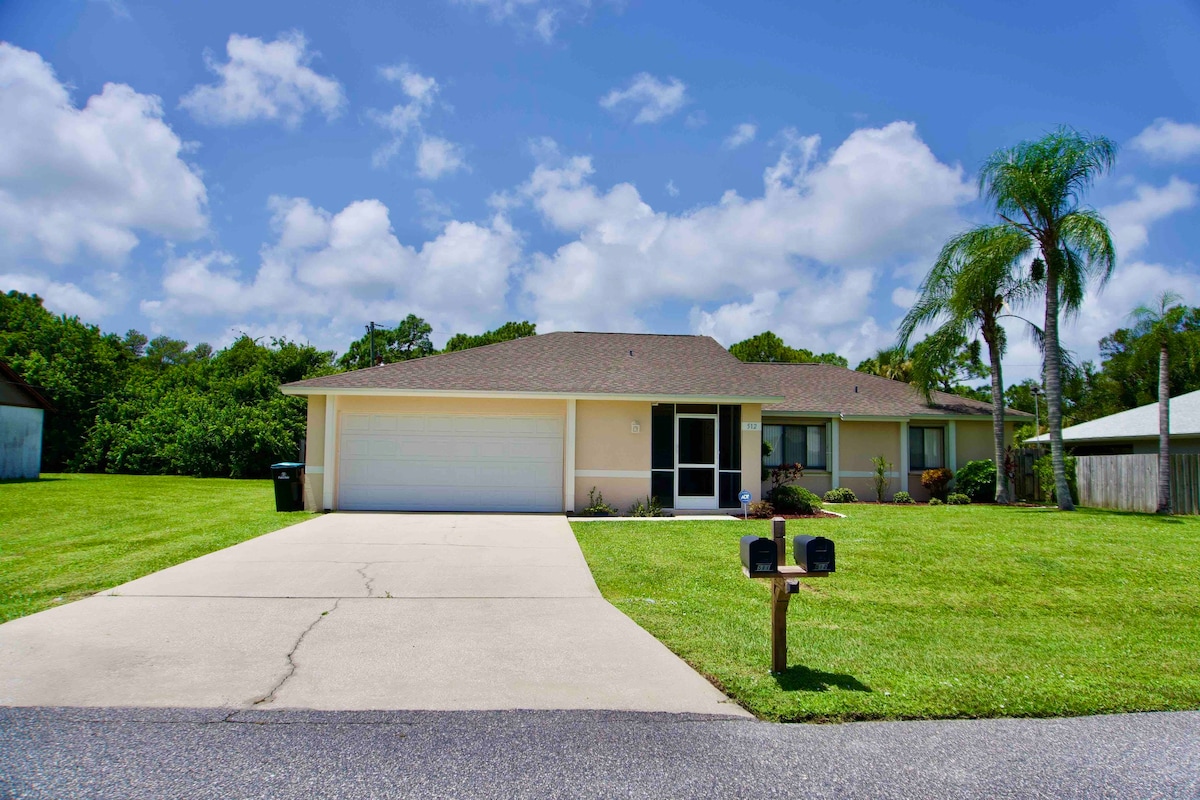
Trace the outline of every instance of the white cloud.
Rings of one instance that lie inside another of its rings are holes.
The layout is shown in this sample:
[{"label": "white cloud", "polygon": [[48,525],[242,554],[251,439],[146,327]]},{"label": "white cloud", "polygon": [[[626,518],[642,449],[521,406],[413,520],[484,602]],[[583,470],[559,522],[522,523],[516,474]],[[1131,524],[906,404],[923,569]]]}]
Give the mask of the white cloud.
[{"label": "white cloud", "polygon": [[1154,223],[1170,215],[1195,205],[1197,198],[1197,186],[1173,176],[1166,185],[1159,187],[1141,184],[1134,188],[1135,198],[1103,208],[1102,212],[1108,223],[1119,256],[1123,258],[1129,256],[1146,245],[1148,241],[1148,229]]},{"label": "white cloud", "polygon": [[467,168],[463,147],[442,137],[426,134],[423,123],[430,113],[440,89],[437,79],[419,74],[406,64],[380,68],[380,73],[385,79],[399,84],[409,102],[398,104],[387,113],[372,109],[368,111],[369,118],[392,134],[392,138],[376,150],[372,159],[374,166],[383,167],[400,152],[410,135],[418,135],[419,139],[415,152],[415,165],[419,175],[429,181]]},{"label": "white cloud", "polygon": [[197,238],[207,231],[206,189],[198,173],[180,158],[185,146],[163,120],[159,98],[137,93],[127,85],[108,83],[81,108],[77,108],[49,65],[37,54],[0,42],[0,198],[0,253],[11,258],[32,256],[63,264],[85,252],[111,262],[122,261],[138,243],[138,230],[183,241]]},{"label": "white cloud", "polygon": [[679,189],[677,187],[674,183],[673,179],[667,181],[665,188],[666,193],[671,197],[678,197],[680,193]]},{"label": "white cloud", "polygon": [[751,142],[755,139],[757,132],[757,127],[754,123],[740,123],[735,127],[730,135],[723,142],[724,147],[728,149],[736,149]]},{"label": "white cloud", "polygon": [[655,123],[667,118],[683,107],[687,103],[686,86],[682,81],[672,77],[663,81],[647,73],[640,73],[634,77],[628,87],[621,89],[614,89],[600,99],[600,106],[611,111],[637,110],[632,119],[635,124]]},{"label": "white cloud", "polygon": [[920,295],[918,291],[907,287],[898,286],[891,292],[891,299],[893,304],[907,312],[916,302]]},{"label": "white cloud", "polygon": [[445,175],[453,173],[466,167],[462,148],[456,144],[435,136],[429,136],[422,139],[417,149],[416,162],[419,176],[429,180],[435,180]]},{"label": "white cloud", "polygon": [[544,42],[549,43],[554,40],[563,21],[578,21],[584,18],[592,6],[591,0],[452,0],[458,4],[485,11],[494,22],[505,22],[514,26],[519,30],[533,33]]},{"label": "white cloud", "polygon": [[1176,122],[1166,118],[1159,118],[1131,140],[1130,144],[1136,149],[1141,151],[1157,161],[1181,161],[1200,154],[1200,125]]},{"label": "white cloud", "polygon": [[[620,183],[603,192],[590,181],[593,166],[589,157],[564,157],[553,148],[541,147],[541,160],[521,191],[551,227],[572,238],[552,253],[535,253],[524,279],[525,296],[541,328],[634,329],[644,327],[639,314],[663,302],[686,301],[696,305],[692,323],[723,335],[736,336],[738,319],[795,315],[808,333],[798,341],[840,341],[848,347],[863,338],[860,299],[870,293],[883,268],[907,256],[935,251],[946,235],[963,225],[957,208],[975,197],[961,167],[942,164],[919,138],[912,123],[897,122],[882,128],[857,130],[818,164],[818,138],[784,132],[779,160],[764,171],[764,192],[749,200],[730,190],[718,202],[675,215],[653,210],[630,183]],[[767,297],[742,301],[765,291],[776,293],[776,302]],[[706,311],[704,303],[720,302],[725,310]]]},{"label": "white cloud", "polygon": [[706,113],[702,110],[698,110],[688,114],[684,121],[684,125],[689,129],[696,130],[704,126],[709,122]]},{"label": "white cloud", "polygon": [[309,110],[318,110],[329,120],[336,118],[347,104],[342,85],[335,79],[318,74],[308,66],[315,54],[308,51],[305,36],[293,30],[270,43],[258,38],[231,34],[226,46],[228,62],[218,63],[209,51],[205,53],[205,64],[219,79],[216,84],[198,85],[181,98],[180,105],[200,121],[212,125],[233,125],[259,120],[274,120],[294,129]]},{"label": "white cloud", "polygon": [[261,247],[259,267],[253,276],[243,275],[233,258],[224,252],[194,253],[169,259],[164,270],[161,299],[142,302],[142,311],[155,320],[180,320],[229,316],[302,322],[304,330],[326,346],[345,346],[365,320],[396,321],[413,312],[426,318],[440,330],[460,329],[484,321],[498,321],[504,311],[509,278],[520,257],[521,238],[500,213],[485,223],[450,221],[443,224],[436,237],[417,246],[401,243],[392,229],[388,208],[377,199],[354,201],[336,214],[313,206],[306,198],[273,197],[270,202],[275,241]]},{"label": "white cloud", "polygon": [[74,283],[55,281],[44,275],[18,274],[0,274],[0,292],[16,291],[40,296],[48,309],[56,313],[77,316],[90,322],[104,316],[112,310],[111,303],[81,288]]},{"label": "white cloud", "polygon": [[92,1],[107,6],[112,16],[118,19],[129,20],[131,16],[129,11],[123,0],[90,0]]}]

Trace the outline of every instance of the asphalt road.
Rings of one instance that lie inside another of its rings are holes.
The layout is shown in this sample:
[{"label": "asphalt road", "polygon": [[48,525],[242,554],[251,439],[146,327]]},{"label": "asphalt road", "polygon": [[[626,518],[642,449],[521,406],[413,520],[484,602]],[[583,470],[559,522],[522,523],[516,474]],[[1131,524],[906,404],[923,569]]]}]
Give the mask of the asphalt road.
[{"label": "asphalt road", "polygon": [[1007,720],[825,725],[778,725],[728,717],[600,711],[397,712],[221,711],[211,710],[0,708],[0,798],[273,798],[656,798],[988,798],[1200,798],[1200,712],[1126,715],[1052,720]]}]

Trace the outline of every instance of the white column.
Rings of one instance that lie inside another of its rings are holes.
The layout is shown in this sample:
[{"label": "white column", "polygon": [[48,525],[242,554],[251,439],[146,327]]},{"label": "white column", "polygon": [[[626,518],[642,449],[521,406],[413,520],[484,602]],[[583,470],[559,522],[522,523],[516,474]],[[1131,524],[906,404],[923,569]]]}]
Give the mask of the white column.
[{"label": "white column", "polygon": [[569,512],[575,511],[576,427],[577,399],[568,399],[567,404],[566,434],[564,458],[564,511]]},{"label": "white column", "polygon": [[831,474],[831,488],[839,488],[840,484],[840,422],[838,418],[834,418],[831,422],[831,449],[829,463]]},{"label": "white column", "polygon": [[909,424],[906,420],[900,422],[900,453],[899,476],[899,487],[896,491],[908,491],[909,469],[910,469],[909,458]]},{"label": "white column", "polygon": [[327,510],[335,510],[334,501],[334,489],[337,478],[337,414],[336,410],[337,402],[337,396],[329,393],[326,397],[324,443],[323,498],[323,508]]},{"label": "white column", "polygon": [[956,424],[956,421],[952,420],[948,422],[947,431],[947,441],[946,445],[947,451],[947,456],[946,460],[948,469],[953,473],[957,470]]}]

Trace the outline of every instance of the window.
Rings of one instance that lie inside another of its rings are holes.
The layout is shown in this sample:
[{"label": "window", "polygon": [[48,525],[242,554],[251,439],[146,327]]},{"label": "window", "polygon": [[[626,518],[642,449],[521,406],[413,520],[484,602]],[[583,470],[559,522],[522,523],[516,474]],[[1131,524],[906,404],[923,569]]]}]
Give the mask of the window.
[{"label": "window", "polygon": [[910,427],[910,471],[919,471],[945,467],[944,450],[944,429],[940,427]]},{"label": "window", "polygon": [[771,446],[771,453],[763,457],[763,465],[769,468],[785,463],[799,463],[809,470],[823,470],[827,468],[826,425],[776,425],[764,424],[763,429],[763,440]]}]

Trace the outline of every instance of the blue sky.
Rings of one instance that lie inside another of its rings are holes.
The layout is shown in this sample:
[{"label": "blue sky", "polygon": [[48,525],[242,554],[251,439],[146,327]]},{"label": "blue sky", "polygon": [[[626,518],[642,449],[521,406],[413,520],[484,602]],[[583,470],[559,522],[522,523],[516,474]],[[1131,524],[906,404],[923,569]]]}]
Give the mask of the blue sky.
[{"label": "blue sky", "polygon": [[[0,288],[39,292],[50,306],[120,332],[130,328],[223,345],[239,333],[284,335],[341,351],[369,320],[393,324],[410,311],[431,320],[437,344],[456,331],[479,332],[510,319],[533,319],[541,329],[707,332],[727,344],[769,327],[797,346],[838,351],[855,362],[889,341],[933,255],[948,235],[988,217],[974,190],[977,166],[992,151],[1064,123],[1108,136],[1122,146],[1117,169],[1090,196],[1111,222],[1121,258],[1112,282],[1068,328],[1064,339],[1081,358],[1096,357],[1096,340],[1124,322],[1131,308],[1167,287],[1200,304],[1196,283],[1200,158],[1200,9],[1189,3],[928,3],[613,3],[582,0],[431,0],[421,3],[7,1],[0,10],[0,221]],[[1032,374],[1037,356],[1020,337],[1008,357],[1010,378]]]}]

